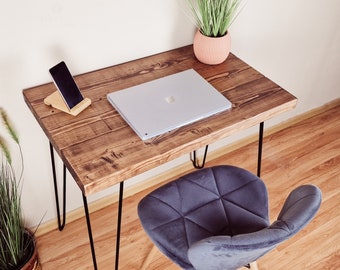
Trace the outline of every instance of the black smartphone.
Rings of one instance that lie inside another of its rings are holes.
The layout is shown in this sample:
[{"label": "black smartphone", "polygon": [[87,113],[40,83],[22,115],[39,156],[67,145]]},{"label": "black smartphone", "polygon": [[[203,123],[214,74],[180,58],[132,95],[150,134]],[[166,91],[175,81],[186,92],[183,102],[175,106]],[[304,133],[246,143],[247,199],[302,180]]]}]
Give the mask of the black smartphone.
[{"label": "black smartphone", "polygon": [[60,63],[49,69],[49,71],[56,86],[65,102],[65,103],[69,109],[71,109],[84,99],[78,87],[64,61],[60,62]]}]

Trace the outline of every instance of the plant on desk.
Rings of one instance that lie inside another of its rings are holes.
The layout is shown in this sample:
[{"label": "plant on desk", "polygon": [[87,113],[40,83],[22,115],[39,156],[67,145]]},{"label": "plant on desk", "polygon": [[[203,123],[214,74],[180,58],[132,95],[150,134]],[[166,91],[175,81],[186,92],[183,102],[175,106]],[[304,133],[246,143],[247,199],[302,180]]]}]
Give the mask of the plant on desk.
[{"label": "plant on desk", "polygon": [[228,30],[238,13],[241,0],[180,0],[184,2],[184,12],[189,15],[190,19],[193,21],[197,28],[193,43],[194,52],[197,59],[202,62],[208,64],[218,64],[223,62],[229,55],[231,44],[230,34]]},{"label": "plant on desk", "polygon": [[10,136],[19,148],[19,153],[21,164],[21,169],[18,179],[17,177],[12,163],[12,159],[10,151],[4,137],[0,135],[1,162],[0,173],[0,247],[0,269],[8,270],[21,269],[40,269],[36,249],[36,245],[34,235],[31,231],[25,228],[21,208],[21,188],[23,173],[23,156],[18,137],[9,121],[4,109],[0,108],[1,119]]}]

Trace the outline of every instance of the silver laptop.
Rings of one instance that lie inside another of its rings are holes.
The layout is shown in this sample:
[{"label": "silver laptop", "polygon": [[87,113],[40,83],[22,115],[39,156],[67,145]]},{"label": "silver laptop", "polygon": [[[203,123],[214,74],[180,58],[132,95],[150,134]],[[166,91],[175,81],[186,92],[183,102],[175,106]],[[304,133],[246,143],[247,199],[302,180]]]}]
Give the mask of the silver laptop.
[{"label": "silver laptop", "polygon": [[199,120],[228,109],[231,107],[231,102],[227,99],[193,69],[184,71],[119,91],[113,92],[107,95],[107,99],[143,141]]}]

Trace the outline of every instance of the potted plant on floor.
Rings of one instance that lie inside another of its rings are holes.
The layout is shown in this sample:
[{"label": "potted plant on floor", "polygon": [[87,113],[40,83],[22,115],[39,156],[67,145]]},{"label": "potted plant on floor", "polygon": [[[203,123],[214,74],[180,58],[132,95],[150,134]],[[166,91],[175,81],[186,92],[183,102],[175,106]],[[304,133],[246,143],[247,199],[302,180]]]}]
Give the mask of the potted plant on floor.
[{"label": "potted plant on floor", "polygon": [[0,245],[0,269],[8,270],[21,269],[27,270],[36,269],[40,269],[36,246],[35,238],[33,233],[25,227],[21,209],[21,188],[23,173],[23,156],[18,137],[9,121],[4,109],[0,108],[0,113],[4,128],[7,130],[10,136],[18,147],[21,165],[20,173],[18,178],[12,163],[12,157],[8,146],[4,137],[0,135],[0,156],[1,160],[0,171]]},{"label": "potted plant on floor", "polygon": [[196,26],[197,30],[194,38],[193,45],[195,55],[199,61],[208,64],[218,64],[223,62],[229,54],[231,46],[230,34],[228,30],[230,26],[238,14],[241,0],[180,0],[184,2],[184,10],[189,16]]}]

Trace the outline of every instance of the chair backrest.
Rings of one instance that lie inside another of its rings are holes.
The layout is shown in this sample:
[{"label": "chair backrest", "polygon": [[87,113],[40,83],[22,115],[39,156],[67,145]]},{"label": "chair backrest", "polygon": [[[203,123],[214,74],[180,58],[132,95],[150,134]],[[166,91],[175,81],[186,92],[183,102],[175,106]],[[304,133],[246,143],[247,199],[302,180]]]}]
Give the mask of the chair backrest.
[{"label": "chair backrest", "polygon": [[277,220],[270,226],[264,229],[251,233],[229,236],[220,236],[210,237],[197,242],[190,246],[188,253],[189,260],[196,270],[234,270],[257,259],[274,248],[279,244],[291,237],[308,224],[316,214],[320,206],[322,198],[320,189],[312,185],[303,185],[292,191],[286,200]]},{"label": "chair backrest", "polygon": [[187,251],[192,244],[208,237],[220,235],[227,235],[231,236],[260,230],[269,226],[267,191],[263,181],[255,175],[243,169],[231,166],[216,166],[195,171],[165,185],[155,190],[140,201],[138,208],[139,216],[144,229],[155,244],[162,252],[182,267],[186,269],[193,268],[187,256]]}]

